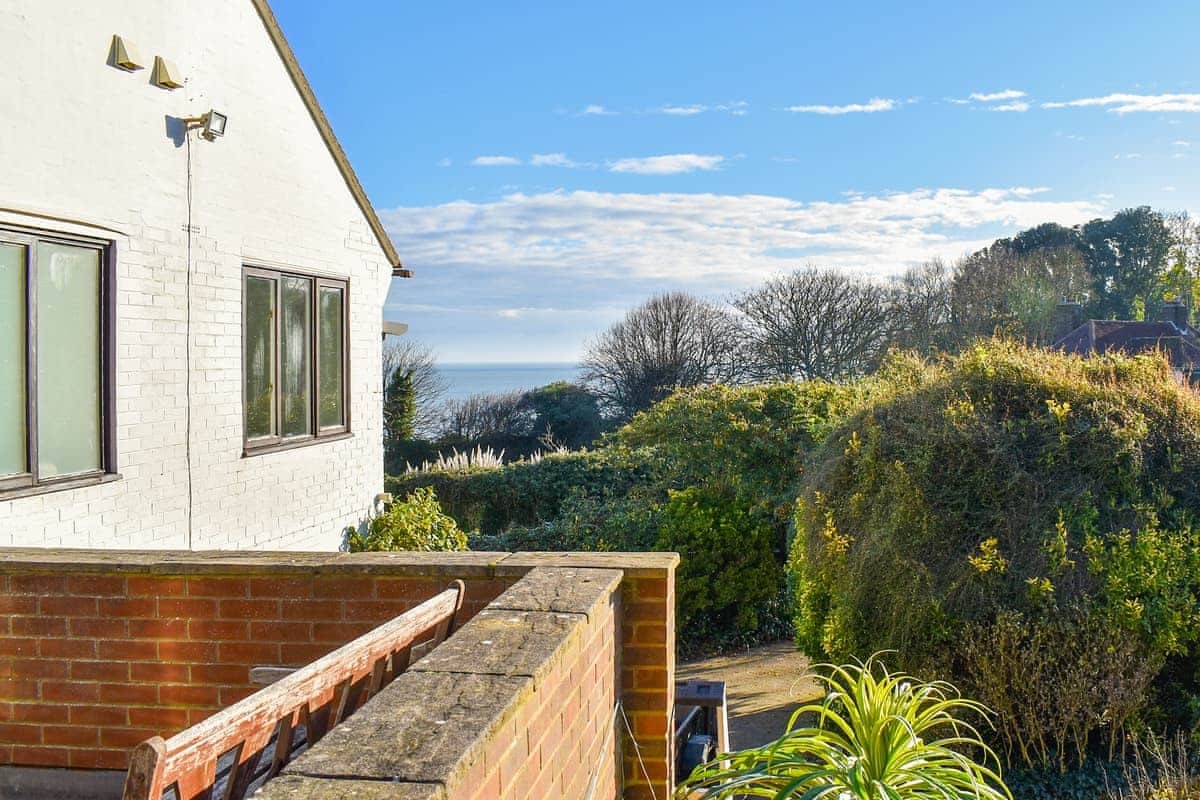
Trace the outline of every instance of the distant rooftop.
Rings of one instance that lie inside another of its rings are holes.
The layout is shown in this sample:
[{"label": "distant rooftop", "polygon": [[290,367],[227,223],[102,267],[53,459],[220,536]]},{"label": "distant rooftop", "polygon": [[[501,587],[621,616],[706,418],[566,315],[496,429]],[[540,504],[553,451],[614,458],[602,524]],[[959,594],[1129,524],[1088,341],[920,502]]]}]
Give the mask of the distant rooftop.
[{"label": "distant rooftop", "polygon": [[1189,309],[1181,302],[1171,301],[1164,304],[1158,315],[1159,319],[1152,321],[1120,320],[1093,320],[1081,321],[1081,307],[1078,303],[1064,302],[1058,308],[1060,330],[1065,331],[1055,342],[1054,347],[1064,352],[1082,355],[1113,352],[1135,354],[1162,351],[1176,370],[1189,375],[1200,372],[1200,332],[1189,323]]}]

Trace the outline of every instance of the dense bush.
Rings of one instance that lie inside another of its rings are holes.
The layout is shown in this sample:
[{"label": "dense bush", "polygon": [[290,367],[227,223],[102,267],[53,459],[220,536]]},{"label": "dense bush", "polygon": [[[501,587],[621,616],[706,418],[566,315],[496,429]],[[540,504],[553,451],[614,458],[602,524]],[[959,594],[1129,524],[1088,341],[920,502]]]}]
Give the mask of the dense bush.
[{"label": "dense bush", "polygon": [[[775,535],[769,520],[760,515],[751,514],[730,498],[712,490],[693,488],[673,492],[663,509],[656,549],[679,552],[681,559],[676,585],[679,627],[688,639],[721,644],[739,643],[740,638],[756,634],[773,621],[772,604],[778,600],[784,579],[783,567],[775,550]],[[774,625],[776,634],[787,633]]]},{"label": "dense bush", "polygon": [[617,433],[620,443],[629,449],[641,449],[659,484],[670,489],[703,487],[729,495],[753,512],[780,521],[780,531],[786,528],[806,455],[861,401],[863,387],[814,381],[802,383],[783,382],[740,387],[715,386],[681,390],[644,412]]},{"label": "dense bush", "polygon": [[433,490],[427,487],[416,489],[402,501],[391,504],[380,514],[367,523],[366,534],[356,530],[349,531],[348,542],[352,552],[368,551],[459,551],[467,549],[467,539],[453,519],[443,514]]},{"label": "dense bush", "polygon": [[636,417],[616,435],[621,446],[635,451],[648,466],[662,512],[656,549],[680,551],[682,557],[677,578],[680,640],[688,648],[744,645],[788,635],[790,614],[783,567],[791,513],[806,458],[833,426],[861,401],[863,387],[814,382],[778,383],[739,387],[716,386],[681,390]]},{"label": "dense bush", "polygon": [[1108,356],[1084,360],[996,341],[981,343],[957,358],[931,363],[896,356],[875,381],[871,400],[824,443],[812,462],[798,506],[791,567],[796,588],[798,640],[803,650],[836,658],[894,648],[910,669],[935,670],[999,711],[999,743],[1018,761],[1041,767],[1083,762],[1090,742],[1108,751],[1131,726],[1172,713],[1162,700],[1164,675],[1184,676],[1171,690],[1195,691],[1194,657],[1200,624],[1200,537],[1193,523],[1200,506],[1200,403],[1159,358]]},{"label": "dense bush", "polygon": [[446,512],[464,529],[495,535],[514,525],[539,525],[556,519],[565,500],[574,493],[581,491],[590,496],[624,494],[645,479],[645,469],[634,459],[619,458],[607,451],[549,454],[538,461],[518,461],[497,469],[434,470],[387,477],[387,490],[396,494],[404,494],[418,487],[430,487],[435,490]]},{"label": "dense bush", "polygon": [[636,486],[626,494],[590,493],[581,487],[570,492],[563,501],[555,519],[536,525],[512,525],[501,534],[473,534],[468,538],[471,550],[521,551],[590,551],[607,552],[656,550],[661,514],[656,492],[648,486]]}]

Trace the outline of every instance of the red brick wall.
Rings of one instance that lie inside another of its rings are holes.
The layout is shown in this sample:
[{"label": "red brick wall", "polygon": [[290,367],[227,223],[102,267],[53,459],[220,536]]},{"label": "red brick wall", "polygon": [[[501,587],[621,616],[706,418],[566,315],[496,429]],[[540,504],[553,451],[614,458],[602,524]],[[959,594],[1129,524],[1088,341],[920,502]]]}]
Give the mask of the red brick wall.
[{"label": "red brick wall", "polygon": [[618,695],[640,747],[641,761],[626,741],[622,721],[615,735],[627,798],[667,797],[672,786],[670,732],[674,710],[674,554],[578,553],[344,554],[0,550],[0,764],[125,770],[129,748],[152,735],[169,736],[252,692],[248,670],[259,665],[302,665],[441,591],[455,577],[467,583],[466,616],[472,616],[534,566],[621,568],[621,619],[609,620],[616,633],[605,646],[619,648],[612,687],[596,667],[606,656],[597,642],[580,645],[579,660],[564,668],[563,681],[554,691],[563,704],[557,719],[532,720],[526,754],[508,753],[509,772],[519,788],[525,777],[512,764],[534,757],[577,767],[553,774],[539,771],[537,780],[557,781],[569,797],[592,765],[600,725],[606,733],[614,705],[595,700],[611,691]]},{"label": "red brick wall", "polygon": [[[154,735],[167,737],[256,690],[248,678],[251,666],[302,666],[445,589],[448,581],[443,577],[151,575],[11,573],[0,577],[0,712],[0,763],[40,766],[126,769],[128,749]],[[468,580],[467,616],[474,614],[512,582],[507,579]]]},{"label": "red brick wall", "polygon": [[552,669],[538,681],[537,689],[517,711],[513,720],[504,726],[503,733],[487,743],[484,756],[476,764],[476,772],[462,781],[461,789],[450,794],[450,800],[541,800],[545,798],[584,798],[588,797],[609,798],[617,797],[617,755],[621,740],[614,734],[613,715],[619,678],[614,670],[618,625],[612,604],[602,613],[589,620],[556,657]]},{"label": "red brick wall", "polygon": [[[623,613],[621,662],[624,706],[640,748],[641,764],[635,747],[626,747],[624,751],[627,798],[639,800],[653,797],[666,798],[674,784],[672,749],[674,710],[675,650],[675,596],[674,569],[654,574],[628,577],[622,584]],[[653,789],[647,785],[645,775],[649,776]]]}]

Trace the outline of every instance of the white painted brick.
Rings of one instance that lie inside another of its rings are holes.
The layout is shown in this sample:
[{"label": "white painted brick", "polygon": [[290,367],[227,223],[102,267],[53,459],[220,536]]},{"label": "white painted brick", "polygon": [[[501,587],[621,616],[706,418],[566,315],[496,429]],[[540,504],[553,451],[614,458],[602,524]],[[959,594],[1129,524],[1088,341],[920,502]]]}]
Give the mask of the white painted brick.
[{"label": "white painted brick", "polygon": [[[360,520],[382,486],[378,321],[390,278],[389,266],[313,125],[250,3],[243,0],[165,6],[105,0],[73,5],[65,18],[57,0],[11,0],[0,7],[0,49],[10,63],[37,64],[39,69],[0,74],[0,106],[6,123],[0,154],[6,172],[0,186],[0,207],[52,213],[117,229],[118,316],[117,373],[119,470],[122,482],[0,502],[0,545],[132,547],[331,549],[340,545],[343,528]],[[351,280],[351,413],[356,426],[353,438],[277,454],[242,459],[241,354],[241,264],[247,260],[343,275]],[[186,151],[165,136],[164,118],[196,115],[214,106],[230,114],[229,132],[217,142],[192,141],[193,209],[190,340],[187,335]],[[188,87],[171,93],[148,86],[145,72],[127,74],[106,66],[103,56],[114,31],[175,61],[188,79]],[[192,422],[190,440],[192,497],[188,497],[184,359],[191,353]],[[0,212],[0,222],[45,226],[36,218]],[[63,225],[64,232],[94,233],[93,229]],[[20,102],[27,97],[54,98],[44,103]],[[62,36],[63,19],[69,19],[72,35]]]}]

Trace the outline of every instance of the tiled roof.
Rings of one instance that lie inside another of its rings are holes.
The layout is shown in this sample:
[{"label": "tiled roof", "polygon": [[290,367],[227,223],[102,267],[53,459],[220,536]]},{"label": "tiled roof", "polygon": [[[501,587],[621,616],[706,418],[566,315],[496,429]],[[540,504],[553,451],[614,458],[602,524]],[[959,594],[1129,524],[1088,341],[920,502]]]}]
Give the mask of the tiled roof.
[{"label": "tiled roof", "polygon": [[1082,355],[1115,351],[1131,354],[1163,350],[1173,365],[1177,367],[1200,367],[1200,332],[1188,325],[1178,325],[1170,321],[1152,322],[1101,320],[1090,320],[1069,333],[1055,344],[1055,348],[1070,353]]}]

